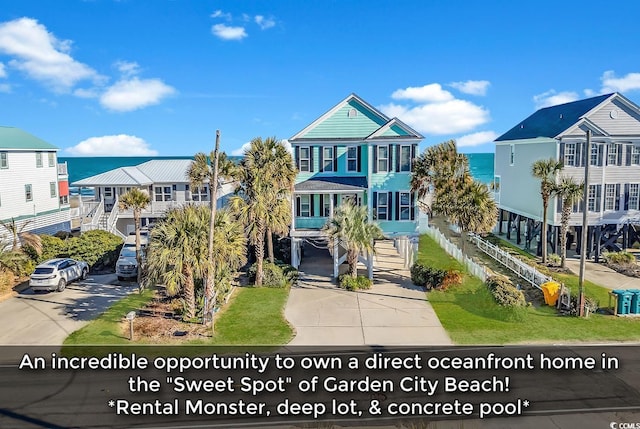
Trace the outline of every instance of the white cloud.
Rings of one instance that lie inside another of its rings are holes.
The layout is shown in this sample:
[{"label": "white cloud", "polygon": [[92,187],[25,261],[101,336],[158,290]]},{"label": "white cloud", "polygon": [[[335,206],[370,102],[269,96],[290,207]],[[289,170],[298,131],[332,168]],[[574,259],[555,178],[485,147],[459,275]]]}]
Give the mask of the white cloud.
[{"label": "white cloud", "polygon": [[95,88],[79,88],[75,90],[74,89],[73,95],[74,95],[80,98],[86,98],[88,99],[92,98],[96,98],[100,95],[99,94],[98,90]]},{"label": "white cloud", "polygon": [[10,85],[5,83],[1,84],[0,85],[0,93],[10,93],[12,89]]},{"label": "white cloud", "polygon": [[640,73],[629,73],[622,77],[616,77],[615,72],[611,70],[604,72],[601,78],[602,84],[601,93],[622,92],[627,92],[640,89]]},{"label": "white cloud", "polygon": [[583,91],[586,97],[593,97],[597,95],[597,92],[591,89],[586,89]]},{"label": "white cloud", "polygon": [[3,78],[7,77],[7,73],[5,67],[6,66],[2,63],[0,63],[0,78]]},{"label": "white cloud", "polygon": [[460,133],[469,131],[478,126],[488,122],[490,119],[489,111],[468,101],[459,99],[453,99],[443,102],[422,104],[415,106],[405,106],[392,103],[386,105],[380,106],[380,110],[387,115],[393,117],[397,117],[421,133],[439,135]]},{"label": "white cloud", "polygon": [[122,112],[131,111],[159,103],[163,98],[176,92],[174,88],[166,84],[159,79],[139,79],[137,76],[129,79],[123,79],[117,82],[106,90],[100,97],[100,102],[102,106],[108,109]]},{"label": "white cloud", "polygon": [[72,58],[69,54],[72,45],[72,41],[59,40],[35,19],[25,17],[0,24],[0,51],[13,57],[8,64],[13,68],[23,71],[31,78],[40,81],[49,86],[56,92],[66,92],[78,82],[87,79],[101,79],[97,72],[90,67]]},{"label": "white cloud", "polygon": [[493,142],[499,135],[493,131],[481,131],[459,137],[456,141],[458,147],[471,147]]},{"label": "white cloud", "polygon": [[216,10],[209,16],[212,18],[221,18],[225,19],[229,21],[232,19],[232,15],[229,13],[225,13],[221,10]]},{"label": "white cloud", "polygon": [[244,27],[238,27],[228,26],[224,24],[216,24],[212,26],[212,33],[217,37],[224,40],[241,40],[249,35],[246,32]]},{"label": "white cloud", "polygon": [[579,99],[579,95],[575,92],[569,91],[558,92],[552,89],[541,94],[535,95],[533,98],[534,104],[535,102],[536,109],[563,104],[575,101]]},{"label": "white cloud", "polygon": [[260,15],[256,15],[255,18],[255,23],[263,30],[265,30],[273,27],[277,24],[276,23],[273,19],[269,18],[265,18],[264,16]]},{"label": "white cloud", "polygon": [[490,81],[482,80],[478,81],[468,80],[469,81],[454,82],[449,85],[453,87],[466,94],[481,96],[486,95],[487,90],[490,85]]},{"label": "white cloud", "polygon": [[140,68],[139,64],[136,62],[121,61],[117,61],[114,65],[121,74],[125,77],[129,77],[134,76],[139,74]]},{"label": "white cloud", "polygon": [[231,153],[232,156],[243,156],[248,149],[250,148],[251,144],[252,143],[248,142],[244,144],[238,149],[233,150]]},{"label": "white cloud", "polygon": [[150,148],[148,143],[144,140],[138,137],[124,134],[112,135],[97,137],[92,137],[85,140],[72,147],[66,148],[65,151],[73,155],[84,156],[156,156],[158,152]]},{"label": "white cloud", "polygon": [[433,84],[428,84],[421,87],[410,87],[403,89],[399,89],[393,92],[391,96],[393,99],[400,100],[410,100],[416,102],[442,102],[449,101],[454,99],[453,95],[449,92],[442,89],[441,85],[437,83],[431,83]]}]

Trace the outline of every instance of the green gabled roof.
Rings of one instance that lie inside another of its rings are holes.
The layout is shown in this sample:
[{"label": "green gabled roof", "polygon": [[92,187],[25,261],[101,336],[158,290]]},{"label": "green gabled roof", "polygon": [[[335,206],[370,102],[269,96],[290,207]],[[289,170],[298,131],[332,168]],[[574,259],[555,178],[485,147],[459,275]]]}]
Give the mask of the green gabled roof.
[{"label": "green gabled roof", "polygon": [[4,149],[23,150],[57,150],[57,147],[38,138],[18,128],[12,127],[6,127],[0,126],[0,150]]},{"label": "green gabled roof", "polygon": [[609,98],[615,94],[607,94],[599,96],[540,109],[498,138],[494,141],[522,140],[543,137],[554,138],[577,123],[580,118]]}]

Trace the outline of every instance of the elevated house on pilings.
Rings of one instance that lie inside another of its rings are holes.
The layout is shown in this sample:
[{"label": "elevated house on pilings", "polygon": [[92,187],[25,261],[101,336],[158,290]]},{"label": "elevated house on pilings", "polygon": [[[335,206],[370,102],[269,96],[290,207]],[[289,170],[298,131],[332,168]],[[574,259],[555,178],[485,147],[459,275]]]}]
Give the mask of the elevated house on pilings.
[{"label": "elevated house on pilings", "polygon": [[[398,119],[388,117],[355,94],[351,94],[290,139],[298,172],[291,206],[293,222],[290,229],[292,264],[297,267],[301,261],[303,245],[327,246],[321,228],[333,215],[336,208],[348,200],[368,208],[369,218],[379,224],[386,238],[396,238],[400,249],[409,249],[409,238],[418,235],[419,224],[426,224],[426,218],[420,223],[415,195],[410,191],[410,176],[419,143],[424,137]],[[333,258],[333,276],[338,277],[339,267],[345,259],[345,249],[339,247],[335,249],[328,249]],[[373,267],[373,255],[361,255],[360,262],[365,264],[371,278]]]},{"label": "elevated house on pilings", "polygon": [[[589,161],[588,200],[572,206],[568,246],[574,245],[579,253],[583,210],[588,210],[588,256],[598,259],[602,251],[619,251],[640,242],[640,107],[618,93],[614,93],[540,109],[495,140],[495,190],[500,214],[499,231],[527,247],[539,239],[542,216],[542,203],[540,193],[540,181],[531,174],[532,165],[536,160],[552,158],[562,161],[565,169],[559,174],[573,177],[579,182],[584,181],[585,163]],[[546,241],[551,251],[556,252],[558,247],[561,221],[561,201],[555,199],[550,202],[548,215],[549,225]],[[591,130],[591,151],[586,150],[586,130]],[[538,254],[542,250],[538,244]]]}]

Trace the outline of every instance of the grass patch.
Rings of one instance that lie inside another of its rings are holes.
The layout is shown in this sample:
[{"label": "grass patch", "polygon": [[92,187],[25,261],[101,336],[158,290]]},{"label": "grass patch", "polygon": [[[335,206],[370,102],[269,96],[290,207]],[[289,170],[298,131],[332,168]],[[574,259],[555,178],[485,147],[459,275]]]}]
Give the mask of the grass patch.
[{"label": "grass patch", "polygon": [[109,344],[131,344],[128,338],[123,335],[120,324],[127,313],[134,310],[141,308],[153,298],[154,290],[147,289],[141,294],[134,292],[123,298],[114,304],[101,315],[80,329],[74,332],[67,337],[64,342],[65,345],[86,345]]},{"label": "grass patch", "polygon": [[[441,322],[454,342],[458,344],[501,344],[600,341],[619,341],[640,340],[640,320],[593,314],[588,319],[565,316],[558,316],[554,308],[546,306],[506,309],[496,304],[487,288],[481,280],[466,274],[462,285],[453,287],[445,292],[435,291],[428,292],[428,297]],[[451,257],[433,240],[427,236],[421,236],[418,261],[442,269],[454,268],[464,271],[460,264]],[[586,284],[587,292],[598,299],[602,297],[602,288],[592,284]],[[574,290],[573,280],[575,276],[561,275],[569,277],[562,280],[577,293],[577,279]],[[606,300],[599,303],[604,306],[608,301],[608,294]]]},{"label": "grass patch", "polygon": [[536,256],[528,251],[521,248],[503,238],[498,235],[492,234],[488,234],[485,239],[493,244],[498,246],[505,250],[509,251],[511,253],[516,253],[526,258],[531,260],[535,260]]}]

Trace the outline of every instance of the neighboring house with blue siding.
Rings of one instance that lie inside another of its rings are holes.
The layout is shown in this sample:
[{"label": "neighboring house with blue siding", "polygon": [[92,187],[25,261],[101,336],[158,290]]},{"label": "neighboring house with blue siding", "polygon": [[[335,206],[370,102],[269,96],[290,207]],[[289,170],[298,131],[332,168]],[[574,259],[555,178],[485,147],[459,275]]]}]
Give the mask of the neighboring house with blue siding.
[{"label": "neighboring house with blue siding", "polygon": [[[13,219],[21,231],[52,234],[59,231],[67,231],[71,230],[67,164],[58,164],[57,155],[58,148],[20,129],[12,127],[0,127],[0,221],[9,222]],[[7,238],[4,230],[0,229],[0,238]]]},{"label": "neighboring house with blue siding", "polygon": [[[298,172],[292,202],[292,213],[294,221],[291,227],[292,249],[292,264],[298,266],[301,256],[301,247],[304,240],[323,240],[321,228],[334,213],[335,208],[347,200],[368,207],[369,217],[380,225],[386,237],[393,238],[410,236],[418,233],[418,213],[415,196],[410,190],[410,175],[419,144],[424,137],[398,119],[388,117],[355,94],[351,94],[290,139]],[[341,250],[333,251],[334,261],[334,277],[338,272]],[[371,274],[372,258],[364,255],[363,259]]]},{"label": "neighboring house with blue siding", "polygon": [[[542,212],[540,181],[531,175],[532,164],[537,160],[551,158],[563,161],[564,167],[561,175],[569,176],[580,182],[584,181],[585,161],[589,161],[588,198],[586,202],[588,225],[588,252],[597,258],[602,250],[617,250],[630,247],[640,239],[640,107],[618,93],[613,93],[540,109],[495,140],[495,181],[499,184],[496,196],[500,211],[499,232],[505,230],[508,235],[515,234],[519,244],[524,238],[526,246],[539,234]],[[557,250],[561,220],[561,202],[555,199],[550,202],[548,215],[549,223],[547,242],[553,252]],[[570,236],[579,253],[584,203],[574,205],[570,219]],[[591,151],[586,153],[586,131],[591,130]]]}]

